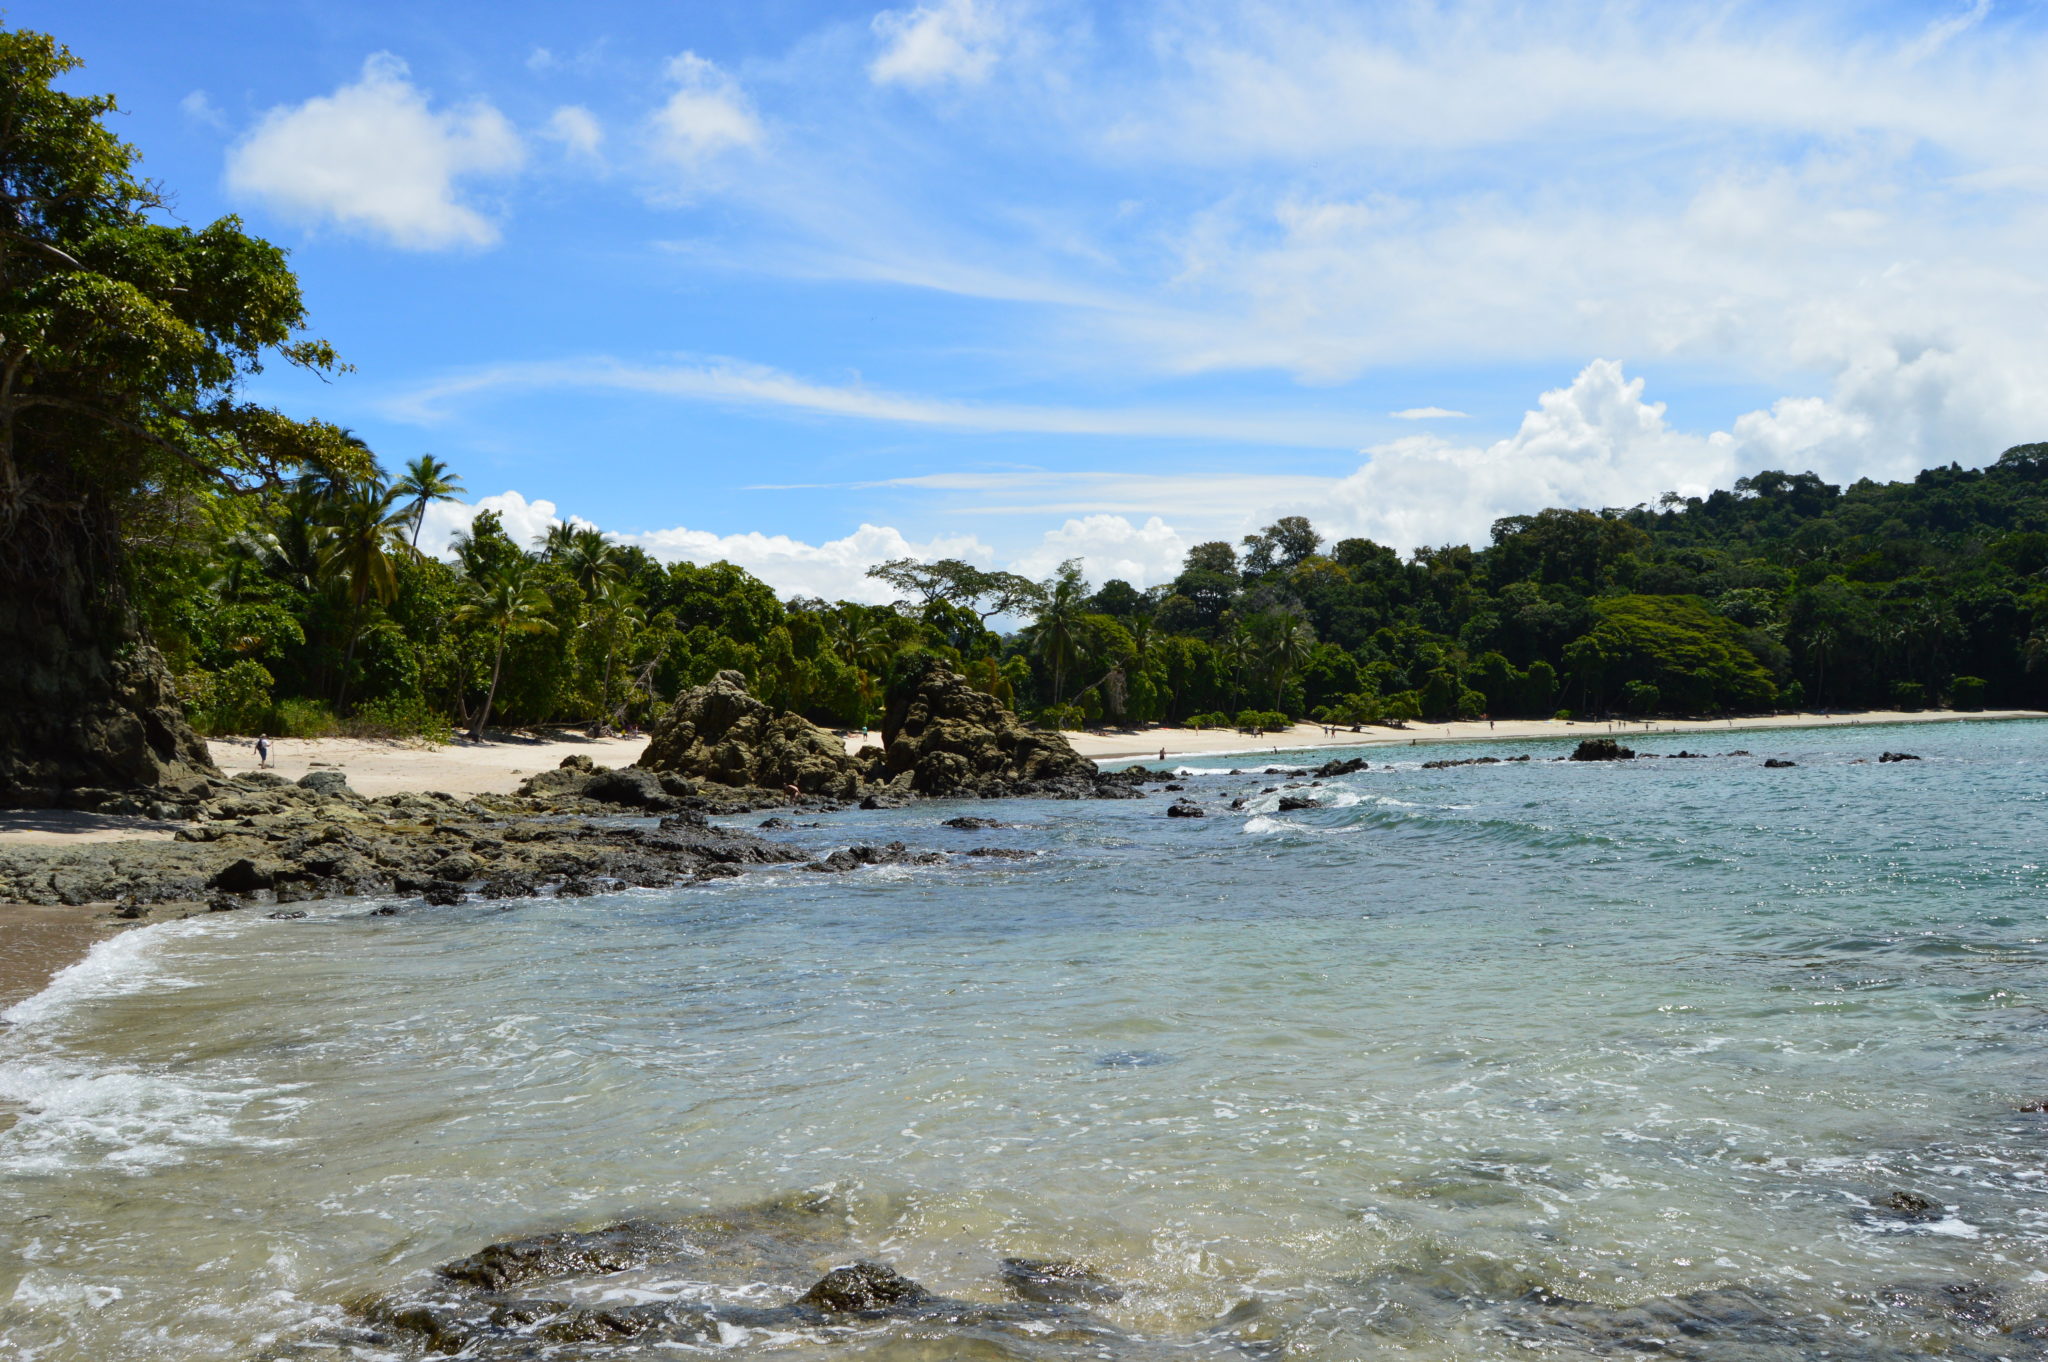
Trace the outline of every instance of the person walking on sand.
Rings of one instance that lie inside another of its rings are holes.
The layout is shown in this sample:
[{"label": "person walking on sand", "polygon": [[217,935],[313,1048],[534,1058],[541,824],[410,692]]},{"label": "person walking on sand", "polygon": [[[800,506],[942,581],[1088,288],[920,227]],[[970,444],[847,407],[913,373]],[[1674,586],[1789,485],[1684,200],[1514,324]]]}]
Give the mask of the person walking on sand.
[{"label": "person walking on sand", "polygon": [[1164,762],[1167,758],[1166,748],[1162,747],[1159,753],[1159,761]]},{"label": "person walking on sand", "polygon": [[258,761],[259,769],[268,768],[271,749],[270,743],[266,734],[259,734],[254,746]]}]

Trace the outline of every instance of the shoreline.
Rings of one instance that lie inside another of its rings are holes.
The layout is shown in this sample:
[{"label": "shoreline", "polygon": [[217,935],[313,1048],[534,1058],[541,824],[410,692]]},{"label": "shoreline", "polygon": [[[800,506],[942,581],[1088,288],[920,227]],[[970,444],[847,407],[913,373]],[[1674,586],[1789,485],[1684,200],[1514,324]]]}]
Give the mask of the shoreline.
[{"label": "shoreline", "polygon": [[1070,733],[1065,735],[1078,753],[1099,763],[1118,761],[1159,761],[1162,747],[1169,762],[1179,758],[1267,754],[1341,747],[1385,747],[1443,743],[1645,737],[1691,734],[1759,732],[1952,722],[2034,720],[2048,719],[2048,711],[2008,710],[1964,711],[1914,711],[1810,712],[1713,720],[1482,720],[1432,724],[1416,723],[1402,730],[1376,726],[1357,733],[1341,728],[1332,736],[1320,725],[1299,722],[1287,731],[1255,737],[1233,730],[1193,730],[1157,727],[1135,733]]}]

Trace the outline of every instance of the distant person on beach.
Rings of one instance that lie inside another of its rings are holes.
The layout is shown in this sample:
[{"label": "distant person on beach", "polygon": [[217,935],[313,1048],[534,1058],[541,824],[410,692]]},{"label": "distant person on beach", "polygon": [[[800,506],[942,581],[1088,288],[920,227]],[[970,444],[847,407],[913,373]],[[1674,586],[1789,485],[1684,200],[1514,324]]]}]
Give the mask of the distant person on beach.
[{"label": "distant person on beach", "polygon": [[271,750],[271,745],[266,735],[260,734],[254,745],[260,769],[268,767]]},{"label": "distant person on beach", "polygon": [[1167,756],[1166,749],[1162,747],[1159,753],[1159,760],[1163,762],[1165,761]]}]

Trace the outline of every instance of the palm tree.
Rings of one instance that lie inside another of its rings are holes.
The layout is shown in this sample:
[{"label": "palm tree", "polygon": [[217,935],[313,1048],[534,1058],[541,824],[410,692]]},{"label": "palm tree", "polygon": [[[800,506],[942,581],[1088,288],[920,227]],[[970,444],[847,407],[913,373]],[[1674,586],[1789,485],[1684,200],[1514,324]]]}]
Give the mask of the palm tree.
[{"label": "palm tree", "polygon": [[1033,644],[1053,670],[1053,701],[1055,706],[1063,702],[1065,672],[1076,660],[1079,629],[1085,612],[1086,584],[1081,577],[1077,560],[1068,560],[1044,587],[1033,614]]},{"label": "palm tree", "polygon": [[344,583],[348,604],[348,634],[337,704],[345,703],[354,652],[364,626],[368,602],[388,603],[397,594],[397,575],[392,553],[404,546],[403,528],[409,514],[398,506],[399,492],[372,480],[340,487],[329,498],[319,565],[328,578]]},{"label": "palm tree", "polygon": [[[549,555],[564,566],[589,600],[603,596],[606,585],[620,579],[625,571],[625,560],[618,547],[595,529],[586,527],[568,534],[565,549]],[[548,537],[552,541],[555,531]]]},{"label": "palm tree", "polygon": [[578,534],[577,528],[569,522],[559,522],[553,525],[543,534],[534,538],[535,549],[542,561],[553,562],[563,560],[572,550]]},{"label": "palm tree", "polygon": [[1275,711],[1280,708],[1281,694],[1287,678],[1306,663],[1314,650],[1316,640],[1313,628],[1307,621],[1297,617],[1281,616],[1267,647],[1266,659],[1273,678]]},{"label": "palm tree", "polygon": [[645,614],[640,604],[641,592],[618,576],[599,578],[597,583],[596,608],[589,621],[591,626],[603,628],[605,640],[605,663],[601,688],[601,712],[609,717],[613,713],[609,698],[615,658],[621,637],[645,623]]},{"label": "palm tree", "polygon": [[470,599],[456,609],[455,621],[482,625],[494,638],[495,645],[492,675],[482,711],[470,734],[473,741],[481,741],[487,726],[501,674],[503,656],[509,639],[515,635],[555,632],[555,626],[543,617],[553,609],[551,600],[532,579],[530,562],[524,558],[508,563],[481,579],[472,579],[468,584]]},{"label": "palm tree", "polygon": [[392,488],[396,495],[409,501],[407,514],[412,523],[410,545],[415,551],[425,512],[431,503],[452,499],[465,490],[459,478],[452,477],[449,467],[432,456],[423,454],[407,466]]}]

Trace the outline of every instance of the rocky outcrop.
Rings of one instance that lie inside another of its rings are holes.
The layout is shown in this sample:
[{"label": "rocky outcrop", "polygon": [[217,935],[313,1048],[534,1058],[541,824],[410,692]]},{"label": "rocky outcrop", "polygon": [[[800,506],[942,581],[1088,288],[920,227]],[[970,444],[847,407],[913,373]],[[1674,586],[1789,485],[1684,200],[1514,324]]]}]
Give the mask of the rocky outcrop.
[{"label": "rocky outcrop", "polygon": [[1609,738],[1583,739],[1568,758],[1573,761],[1609,761],[1633,759],[1636,755],[1635,751]]},{"label": "rocky outcrop", "polygon": [[1130,785],[1111,783],[1090,760],[1079,756],[1060,734],[1028,726],[993,696],[978,690],[938,658],[927,658],[922,666],[892,689],[883,726],[885,778],[923,795],[998,795],[1041,794],[1098,795],[1114,789],[1128,794]]},{"label": "rocky outcrop", "polygon": [[684,692],[657,724],[637,766],[646,772],[671,774],[731,786],[783,791],[792,786],[801,793],[837,799],[854,798],[861,783],[862,769],[836,736],[792,712],[778,711],[749,694],[741,673],[721,670],[709,683]]},{"label": "rocky outcrop", "polygon": [[350,791],[337,772],[319,772],[324,779],[294,785],[266,772],[224,781],[171,841],[127,841],[85,846],[21,846],[0,851],[0,902],[118,904],[128,917],[353,896],[416,896],[431,904],[448,904],[472,896],[501,900],[547,893],[592,893],[623,886],[660,887],[738,873],[740,867],[803,861],[804,853],[745,833],[711,827],[700,813],[681,811],[654,827],[623,827],[564,819],[535,819],[529,802],[511,799],[466,802],[444,794],[403,794],[367,799]]}]

